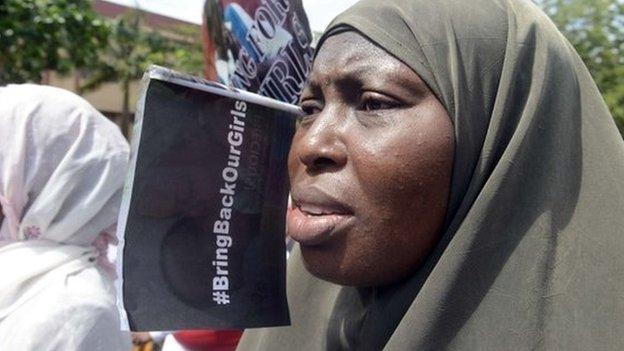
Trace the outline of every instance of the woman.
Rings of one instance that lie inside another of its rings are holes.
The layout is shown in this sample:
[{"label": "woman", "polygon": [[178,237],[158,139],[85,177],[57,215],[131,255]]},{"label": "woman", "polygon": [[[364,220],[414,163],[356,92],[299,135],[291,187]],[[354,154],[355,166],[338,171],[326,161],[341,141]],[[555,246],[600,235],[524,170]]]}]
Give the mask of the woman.
[{"label": "woman", "polygon": [[301,245],[289,263],[288,282],[292,327],[246,331],[238,350],[617,350],[624,349],[624,246],[622,209],[624,204],[624,146],[600,94],[577,54],[543,13],[529,1],[477,0],[471,1],[363,0],[334,20],[321,39],[309,81],[300,101],[307,114],[293,139],[289,167],[294,205],[289,211],[288,232]]},{"label": "woman", "polygon": [[0,350],[130,350],[129,335],[121,334],[112,282],[114,271],[106,260],[106,248],[114,233],[129,151],[127,143],[117,128],[85,101],[71,93],[55,88],[32,85],[15,85],[0,88],[0,202],[3,214],[0,234]]}]

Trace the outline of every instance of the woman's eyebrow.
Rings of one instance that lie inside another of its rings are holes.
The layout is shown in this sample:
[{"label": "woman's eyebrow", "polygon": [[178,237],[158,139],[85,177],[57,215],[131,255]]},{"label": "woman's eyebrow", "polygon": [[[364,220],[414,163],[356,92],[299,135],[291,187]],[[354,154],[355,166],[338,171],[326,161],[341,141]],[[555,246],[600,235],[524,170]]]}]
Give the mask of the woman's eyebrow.
[{"label": "woman's eyebrow", "polygon": [[365,59],[358,62],[352,62],[352,64],[336,72],[327,72],[312,74],[309,78],[307,85],[303,91],[303,98],[307,95],[320,96],[324,88],[328,86],[333,86],[341,90],[353,92],[357,89],[370,89],[382,92],[391,88],[398,95],[405,96],[422,95],[427,93],[429,89],[426,83],[421,78],[414,79],[412,74],[401,74],[402,69],[395,67],[385,67],[372,64]]},{"label": "woman's eyebrow", "polygon": [[299,97],[298,105],[307,100],[316,99],[322,97],[322,90],[318,82],[310,78],[309,78],[303,88]]},{"label": "woman's eyebrow", "polygon": [[345,77],[344,85],[354,87],[353,84],[357,82],[359,89],[372,90],[399,98],[408,99],[414,97],[421,97],[427,95],[430,90],[425,82],[418,76],[414,77],[413,72],[405,72],[402,74],[394,70],[392,73],[377,69],[374,69],[355,76]]},{"label": "woman's eyebrow", "polygon": [[308,78],[308,82],[303,92],[310,91],[313,93],[319,92],[325,87],[330,86],[345,87],[343,86],[352,87],[355,85],[363,85],[363,79],[372,72],[372,67],[355,67],[353,68],[347,68],[349,71],[344,71],[328,73],[314,74]]}]

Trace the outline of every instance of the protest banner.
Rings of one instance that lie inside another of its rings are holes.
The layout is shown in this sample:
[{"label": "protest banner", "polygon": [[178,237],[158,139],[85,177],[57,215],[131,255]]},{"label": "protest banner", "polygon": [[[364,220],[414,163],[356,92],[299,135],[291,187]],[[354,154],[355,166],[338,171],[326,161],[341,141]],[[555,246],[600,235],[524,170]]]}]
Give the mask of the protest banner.
[{"label": "protest banner", "polygon": [[131,166],[126,184],[118,228],[121,235],[118,263],[118,300],[124,329],[139,330],[225,329],[287,325],[289,320],[285,289],[285,261],[284,224],[288,193],[287,156],[299,107],[158,67],[153,67],[145,74],[132,143]]},{"label": "protest banner", "polygon": [[311,45],[312,39],[307,18],[300,0],[206,0],[204,10],[203,39],[206,68],[206,76],[210,79],[219,80],[231,86],[290,103],[297,102],[310,68],[313,52]]}]

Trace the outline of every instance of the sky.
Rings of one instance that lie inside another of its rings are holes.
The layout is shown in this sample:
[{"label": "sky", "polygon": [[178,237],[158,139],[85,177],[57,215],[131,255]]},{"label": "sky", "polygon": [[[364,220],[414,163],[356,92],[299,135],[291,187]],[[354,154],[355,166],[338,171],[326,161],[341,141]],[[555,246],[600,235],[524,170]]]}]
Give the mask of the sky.
[{"label": "sky", "polygon": [[122,5],[141,8],[142,10],[159,14],[193,23],[201,24],[201,17],[203,10],[203,6],[204,0],[105,0],[105,1]]},{"label": "sky", "polygon": [[[106,1],[123,5],[128,6],[138,7],[146,11],[160,14],[193,23],[201,24],[201,18],[204,0],[106,0]],[[304,7],[307,13],[312,31],[323,31],[332,19],[336,15],[358,1],[356,0],[303,0]]]},{"label": "sky", "polygon": [[304,8],[307,14],[311,29],[314,31],[322,32],[335,16],[357,2],[359,0],[303,0]]}]

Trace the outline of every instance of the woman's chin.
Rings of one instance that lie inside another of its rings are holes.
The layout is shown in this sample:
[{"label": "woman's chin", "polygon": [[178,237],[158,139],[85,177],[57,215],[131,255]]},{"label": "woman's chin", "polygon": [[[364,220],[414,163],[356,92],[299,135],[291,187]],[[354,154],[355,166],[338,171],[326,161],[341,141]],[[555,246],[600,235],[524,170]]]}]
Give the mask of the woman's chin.
[{"label": "woman's chin", "polygon": [[332,248],[320,246],[309,246],[301,245],[301,250],[304,266],[308,272],[318,278],[338,285],[358,287],[368,287],[388,285],[401,280],[410,273],[406,272],[400,272],[400,270],[393,270],[382,269],[381,265],[366,261],[360,258],[352,259],[351,255],[346,254],[342,254],[340,250],[332,250]]}]

